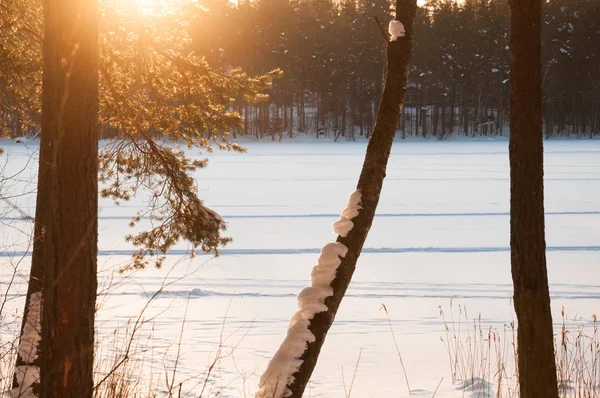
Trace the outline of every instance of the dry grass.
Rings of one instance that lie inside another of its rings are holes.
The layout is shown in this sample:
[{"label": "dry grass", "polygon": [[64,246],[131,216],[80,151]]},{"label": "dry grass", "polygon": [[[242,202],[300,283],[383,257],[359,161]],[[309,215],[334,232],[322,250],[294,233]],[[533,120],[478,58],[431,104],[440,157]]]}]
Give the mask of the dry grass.
[{"label": "dry grass", "polygon": [[[453,382],[464,389],[485,397],[510,398],[519,396],[519,389],[517,373],[517,328],[514,320],[500,328],[483,325],[481,313],[475,318],[469,318],[466,307],[458,305],[458,313],[455,312],[456,306],[450,301],[448,318],[440,305],[440,312],[445,328],[445,337],[441,338],[447,351]],[[600,398],[600,331],[596,314],[589,320],[578,318],[569,319],[563,308],[561,332],[554,336],[558,384],[561,398]]]},{"label": "dry grass", "polygon": [[[169,279],[168,273],[159,289],[149,297],[141,310],[122,325],[117,325],[111,336],[96,337],[94,376],[95,375],[94,398],[176,398],[189,396],[204,397],[213,397],[221,395],[224,385],[217,374],[222,361],[228,358],[233,359],[235,350],[241,343],[253,324],[248,325],[245,331],[240,327],[229,335],[225,334],[227,314],[225,315],[215,353],[211,356],[209,365],[194,375],[182,375],[178,368],[181,356],[187,316],[188,297],[186,303],[186,310],[179,326],[179,335],[176,341],[166,343],[155,334],[154,323],[163,314],[169,310],[176,299],[157,313],[149,310],[156,299],[160,297],[167,287],[190,275],[186,273],[179,278]],[[0,396],[11,389],[12,380],[16,356],[20,317],[16,314],[9,314],[12,323],[9,328],[6,311],[0,311]],[[119,278],[108,278],[106,286],[101,288],[98,304],[103,305],[103,296],[130,279],[120,274]],[[14,296],[13,292],[0,292],[0,310],[4,310],[5,297]],[[240,373],[241,378],[249,377]],[[244,335],[239,337],[240,329]],[[4,285],[9,289],[13,285]],[[234,338],[239,341],[230,342]]]}]

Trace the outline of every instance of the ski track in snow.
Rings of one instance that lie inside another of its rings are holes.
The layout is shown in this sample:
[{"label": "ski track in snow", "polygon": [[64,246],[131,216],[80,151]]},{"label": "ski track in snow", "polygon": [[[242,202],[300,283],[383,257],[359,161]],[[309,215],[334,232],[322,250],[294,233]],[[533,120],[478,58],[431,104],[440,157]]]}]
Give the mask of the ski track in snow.
[{"label": "ski track in snow", "polygon": [[[361,253],[368,254],[430,253],[480,253],[503,252],[510,252],[510,247],[422,247],[390,248],[384,247],[382,248],[363,248]],[[293,249],[221,249],[219,252],[221,256],[284,255],[307,254],[318,254],[321,250],[317,248],[295,248]],[[545,248],[547,252],[595,252],[600,251],[600,246],[559,246],[555,247],[549,246]],[[98,250],[98,256],[114,256],[133,255],[135,250],[126,250]],[[6,251],[0,253],[0,257],[7,257],[14,258],[31,256],[31,251]],[[176,256],[185,256],[191,253],[187,250],[179,250],[175,249],[169,251],[169,255]]]},{"label": "ski track in snow", "polygon": [[[424,217],[429,217],[433,218],[442,217],[495,217],[493,216],[505,217],[511,214],[507,212],[476,212],[472,213],[380,213],[376,213],[376,219],[387,218]],[[338,217],[338,214],[330,213],[317,213],[315,214],[267,214],[245,215],[240,214],[234,215],[221,215],[225,220],[230,219],[275,219],[298,218],[326,218],[333,219]],[[545,216],[591,215],[600,215],[600,211],[565,211],[561,212],[546,212]],[[130,220],[132,216],[107,216],[99,215],[99,221],[118,220]],[[29,218],[17,217],[0,217],[0,221],[34,221]],[[150,217],[139,217],[143,220],[148,220]],[[228,207],[245,207],[244,206],[230,206]],[[215,208],[221,207],[216,204]],[[267,204],[263,207],[270,207]]]}]

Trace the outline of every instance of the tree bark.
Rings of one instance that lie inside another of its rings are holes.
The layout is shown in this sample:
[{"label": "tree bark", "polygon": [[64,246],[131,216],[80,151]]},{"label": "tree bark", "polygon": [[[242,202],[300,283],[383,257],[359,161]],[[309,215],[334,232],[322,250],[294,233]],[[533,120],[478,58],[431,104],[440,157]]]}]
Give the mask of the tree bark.
[{"label": "tree bark", "polygon": [[543,168],[541,64],[541,46],[540,33],[542,0],[510,0],[511,17],[510,22],[510,142],[509,146],[511,189],[511,264],[514,287],[514,301],[518,322],[518,367],[521,398],[554,398],[558,396],[553,337],[553,332],[545,253]]},{"label": "tree bark", "polygon": [[47,137],[49,159],[39,159],[49,163],[48,178],[48,222],[46,226],[44,264],[42,338],[41,396],[45,398],[92,397],[93,381],[94,321],[97,281],[98,131],[98,15],[96,2],[87,0],[44,0],[45,37],[43,50],[44,66],[42,107],[42,135]]},{"label": "tree bark", "polygon": [[309,344],[301,358],[302,363],[298,371],[293,376],[295,381],[289,386],[292,398],[301,398],[315,366],[327,333],[333,322],[342,299],[349,285],[364,243],[373,220],[380,196],[388,160],[403,106],[412,47],[413,23],[417,7],[416,0],[396,0],[397,19],[402,22],[407,35],[387,44],[387,63],[385,84],[376,117],[373,133],[370,137],[362,170],[357,187],[362,192],[362,209],[357,217],[352,220],[354,225],[347,237],[338,236],[337,241],[345,245],[348,249],[346,256],[342,259],[335,278],[332,283],[333,295],[324,300],[328,310],[315,315],[311,322],[309,329],[317,340]]}]

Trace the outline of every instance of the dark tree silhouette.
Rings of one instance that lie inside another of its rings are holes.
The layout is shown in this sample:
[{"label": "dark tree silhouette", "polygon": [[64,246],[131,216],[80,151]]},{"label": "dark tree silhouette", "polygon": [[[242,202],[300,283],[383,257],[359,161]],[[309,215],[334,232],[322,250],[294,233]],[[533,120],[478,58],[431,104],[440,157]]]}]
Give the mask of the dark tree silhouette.
[{"label": "dark tree silhouette", "polygon": [[44,279],[43,284],[41,397],[50,398],[91,397],[93,388],[94,320],[97,284],[97,217],[98,195],[98,14],[96,2],[83,0],[44,0],[44,65],[42,107],[42,143],[40,164],[47,164],[47,190],[44,194],[47,206],[43,211],[46,216],[44,243]]},{"label": "dark tree silhouette", "polygon": [[541,397],[548,398],[558,397],[550,301],[545,252],[543,167],[541,61],[541,20],[542,0],[510,0],[510,69],[511,73],[510,96],[510,118],[511,136],[509,145],[511,188],[511,260],[514,289],[514,303],[518,321],[518,366],[521,398]]}]

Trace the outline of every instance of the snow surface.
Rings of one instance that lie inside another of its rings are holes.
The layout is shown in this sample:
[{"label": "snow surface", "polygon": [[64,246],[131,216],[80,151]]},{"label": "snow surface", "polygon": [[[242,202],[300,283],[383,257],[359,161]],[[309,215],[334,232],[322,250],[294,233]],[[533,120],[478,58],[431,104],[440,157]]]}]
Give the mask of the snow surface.
[{"label": "snow surface", "polygon": [[[175,365],[177,343],[189,299],[176,383],[183,380],[182,395],[198,395],[220,340],[225,354],[235,351],[214,368],[204,395],[235,398],[253,396],[262,373],[287,334],[290,317],[298,308],[298,292],[303,288],[323,242],[331,240],[331,224],[338,219],[340,206],[355,187],[366,149],[366,143],[339,142],[249,143],[247,154],[213,153],[208,168],[198,172],[199,195],[207,206],[222,215],[234,240],[215,260],[202,255],[192,259],[182,257],[189,245],[179,244],[161,270],[145,270],[108,288],[112,270],[126,262],[133,250],[121,237],[130,231],[126,224],[147,198],[142,197],[118,207],[108,200],[101,200],[99,213],[100,291],[97,324],[100,346],[112,354],[114,330],[122,330],[131,317],[135,319],[150,297],[165,283],[164,292],[149,307],[143,318],[155,320],[138,331],[140,338],[151,342],[153,362],[145,355],[147,381]],[[484,328],[491,326],[501,330],[515,318],[510,298],[512,294],[509,243],[509,192],[508,141],[480,139],[473,141],[397,141],[394,145],[377,214],[352,281],[324,345],[306,394],[315,398],[344,396],[356,367],[352,398],[432,396],[442,379],[436,398],[481,397],[490,380],[453,384],[446,348],[439,338],[446,338],[440,305],[449,319],[451,299],[456,319],[459,305],[467,309],[469,320],[480,316]],[[570,319],[587,325],[600,309],[600,140],[551,140],[545,142],[545,192],[548,271],[555,328],[559,331],[563,305]],[[28,250],[33,224],[5,202],[0,202],[0,264],[0,295],[4,295],[15,265],[20,272],[8,295],[5,322],[23,305],[30,256],[18,257]],[[37,143],[18,144],[2,141],[0,145],[9,153],[6,175],[25,169],[7,188],[13,195],[11,201],[27,214],[34,215],[36,163],[29,156],[37,152]],[[414,394],[409,395],[382,302],[386,307]],[[21,326],[16,317],[1,332],[4,339]],[[462,324],[462,331],[473,325]]]}]

